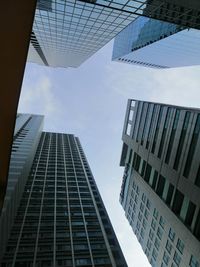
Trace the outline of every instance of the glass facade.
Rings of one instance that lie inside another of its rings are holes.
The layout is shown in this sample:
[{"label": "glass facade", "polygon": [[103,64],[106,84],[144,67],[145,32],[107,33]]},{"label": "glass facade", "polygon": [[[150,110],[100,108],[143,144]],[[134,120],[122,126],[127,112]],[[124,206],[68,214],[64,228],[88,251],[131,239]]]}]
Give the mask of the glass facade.
[{"label": "glass facade", "polygon": [[156,68],[166,68],[183,66],[194,65],[200,65],[200,55],[197,48],[200,43],[200,33],[198,30],[188,29],[182,26],[150,18],[143,17],[139,17],[124,29],[115,39],[112,59],[120,62],[139,65]]},{"label": "glass facade", "polygon": [[116,8],[108,3],[105,5],[95,3],[103,1],[96,1],[56,0],[47,0],[49,1],[40,0],[37,5],[31,38],[28,60],[37,63],[57,67],[77,67],[102,47],[114,37],[133,20],[138,16],[117,8]]},{"label": "glass facade", "polygon": [[[192,255],[199,261],[200,259],[199,251],[200,243],[200,226],[199,221],[200,215],[199,188],[198,179],[199,175],[200,155],[199,113],[199,109],[175,106],[150,102],[140,101],[133,100],[135,103],[134,113],[131,121],[125,120],[123,135],[123,147],[126,147],[126,152],[123,148],[121,166],[125,166],[126,178],[126,183],[122,185],[123,194],[120,195],[120,201],[125,211],[125,214],[145,253],[152,266],[189,266]],[[129,99],[127,107],[126,118],[130,117],[129,116],[132,100]],[[177,160],[177,155],[179,155],[179,168],[174,169],[174,165]],[[127,124],[129,124],[131,135],[127,135],[126,130]],[[189,166],[188,177],[185,176],[185,169]],[[187,253],[184,252],[187,246]]]},{"label": "glass facade", "polygon": [[[159,19],[182,26],[200,28],[200,22],[198,17],[200,9],[200,5],[194,0],[189,3],[185,3],[185,1],[176,1],[172,4],[162,0],[151,1],[147,0],[126,0],[121,1],[117,0],[38,0],[37,5],[31,39],[30,47],[28,56],[28,60],[34,62],[48,66],[61,67],[77,67],[91,56],[119,33],[131,22],[136,20],[141,15],[148,17]],[[146,41],[148,30],[140,40]],[[146,24],[152,28],[152,20]],[[177,27],[174,26],[172,31]]]},{"label": "glass facade", "polygon": [[13,266],[67,266],[71,267],[80,266],[104,266],[111,267],[117,266],[122,267],[127,266],[112,227],[95,182],[78,138],[72,135],[43,132],[35,155],[31,170],[29,174],[8,242],[1,265],[2,267]]}]

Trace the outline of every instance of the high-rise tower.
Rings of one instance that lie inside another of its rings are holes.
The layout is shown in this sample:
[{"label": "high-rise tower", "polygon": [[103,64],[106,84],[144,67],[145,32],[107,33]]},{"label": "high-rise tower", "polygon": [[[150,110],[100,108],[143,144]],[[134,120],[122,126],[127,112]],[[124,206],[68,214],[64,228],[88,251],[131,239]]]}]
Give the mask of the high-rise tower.
[{"label": "high-rise tower", "polygon": [[120,201],[125,211],[126,216],[144,251],[148,259],[152,266],[163,267],[167,266],[196,267],[200,265],[200,151],[200,109],[181,107],[163,104],[132,100],[129,100],[126,115],[123,133],[123,146],[120,165],[125,167],[120,197]]},{"label": "high-rise tower", "polygon": [[43,122],[43,116],[38,115],[24,114],[18,114],[16,120],[15,129],[13,139],[12,151],[11,156],[8,177],[7,189],[0,219],[0,257],[3,252],[10,233],[11,228],[13,224],[17,211],[24,189],[27,179],[33,160],[40,137],[42,132]]},{"label": "high-rise tower", "polygon": [[68,266],[72,267],[79,266],[105,266],[110,267],[117,266],[122,267],[127,266],[100,195],[78,138],[70,134],[63,134],[43,132],[39,141],[31,169],[25,177],[26,183],[8,241],[5,246],[4,253],[1,261],[3,266]]},{"label": "high-rise tower", "polygon": [[167,22],[150,18],[140,16],[130,24],[116,36],[114,43],[112,60],[119,62],[155,68],[167,68],[200,65],[200,55],[198,49],[200,42],[200,31],[198,30]]}]

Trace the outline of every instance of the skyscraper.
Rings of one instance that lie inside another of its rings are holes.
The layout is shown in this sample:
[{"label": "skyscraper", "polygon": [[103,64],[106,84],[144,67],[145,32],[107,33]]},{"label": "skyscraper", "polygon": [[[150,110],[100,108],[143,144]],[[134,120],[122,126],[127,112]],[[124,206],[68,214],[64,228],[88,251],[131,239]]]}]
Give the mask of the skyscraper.
[{"label": "skyscraper", "polygon": [[120,266],[127,266],[100,195],[78,138],[70,134],[63,134],[43,132],[39,140],[39,144],[34,146],[37,150],[34,156],[32,167],[24,178],[26,182],[17,212],[7,244],[4,247],[4,251],[2,251],[1,266],[74,266]]},{"label": "skyscraper", "polygon": [[111,0],[82,0],[78,1],[74,0],[38,0],[31,38],[28,60],[49,66],[60,67],[77,67],[91,56],[124,29],[130,22],[134,21],[140,16],[145,16],[155,18],[186,27],[192,27],[200,29],[200,22],[198,17],[200,10],[200,4],[195,0],[189,2],[184,0],[175,1],[151,0],[131,0],[127,1]]},{"label": "skyscraper", "polygon": [[132,21],[138,16],[136,15],[122,10],[122,8],[116,8],[108,2],[104,1],[105,5],[100,1],[55,0],[47,0],[49,1],[40,0],[37,5],[31,38],[28,59],[30,61],[49,66],[60,67],[77,67],[102,47],[113,38]]},{"label": "skyscraper", "polygon": [[120,201],[125,211],[126,216],[144,251],[148,259],[152,266],[163,267],[168,266],[195,267],[200,265],[200,152],[200,109],[181,107],[163,104],[132,100],[129,99],[127,109],[123,133],[123,146],[120,165],[125,167],[120,197]]},{"label": "skyscraper", "polygon": [[40,137],[42,132],[43,122],[43,116],[27,114],[18,114],[16,120],[15,129],[13,139],[12,151],[11,156],[8,176],[8,180],[6,193],[3,207],[0,219],[0,255],[2,254],[8,239],[17,211],[24,189],[24,187],[27,181],[27,177],[30,171],[33,160]]},{"label": "skyscraper", "polygon": [[178,67],[196,65],[200,65],[200,54],[198,50],[200,43],[200,30],[186,28],[182,26],[145,17],[140,17],[130,24],[115,38],[112,59],[119,62],[137,65],[155,68],[163,68]]}]

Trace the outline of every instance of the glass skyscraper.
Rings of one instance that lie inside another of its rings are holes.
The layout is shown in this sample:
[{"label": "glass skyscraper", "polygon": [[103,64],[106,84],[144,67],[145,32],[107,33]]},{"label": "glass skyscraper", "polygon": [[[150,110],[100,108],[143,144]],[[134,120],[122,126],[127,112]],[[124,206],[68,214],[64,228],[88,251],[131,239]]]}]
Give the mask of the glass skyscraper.
[{"label": "glass skyscraper", "polygon": [[200,31],[195,29],[187,28],[182,26],[145,17],[139,17],[125,28],[115,39],[113,51],[113,60],[120,62],[137,65],[155,68],[164,68],[188,66],[200,64],[200,54],[198,48],[200,44]]},{"label": "glass skyscraper", "polygon": [[123,133],[123,145],[120,165],[125,167],[124,172],[120,196],[120,201],[125,211],[125,214],[147,257],[152,266],[161,267],[171,266],[192,267],[200,266],[200,153],[200,110],[198,109],[134,100],[128,101]]},{"label": "glass skyscraper", "polygon": [[56,0],[47,0],[49,1],[40,0],[37,5],[33,27],[28,57],[29,61],[35,62],[49,66],[60,67],[77,67],[102,47],[113,38],[132,21],[138,16],[128,12],[126,12],[107,3],[106,5],[102,5],[102,1],[96,1]]},{"label": "glass skyscraper", "polygon": [[48,66],[61,67],[77,67],[91,56],[119,33],[131,22],[136,20],[139,16],[143,16],[160,19],[172,23],[187,27],[200,28],[199,14],[200,10],[200,4],[195,0],[186,3],[184,0],[171,2],[171,0],[166,1],[162,0],[129,0],[125,1],[113,0],[38,0],[31,37],[28,60],[34,62]]},{"label": "glass skyscraper", "polygon": [[[127,265],[114,232],[102,200],[78,138],[70,134],[64,134],[45,132],[40,133],[39,144],[33,145],[36,150],[33,160],[32,165],[27,169],[27,173],[23,175],[24,183],[23,189],[21,188],[22,193],[13,224],[9,234],[9,238],[3,245],[1,249],[1,267],[20,266],[26,267],[63,266],[75,267],[76,266],[123,267]],[[21,143],[25,150],[27,150],[22,137]],[[18,149],[13,143],[13,148],[17,153]],[[15,162],[20,161],[20,157],[16,156]],[[32,123],[28,120],[29,116],[27,116],[27,123]],[[0,234],[5,230],[2,227]],[[18,191],[14,192],[17,196]],[[14,166],[17,168],[17,162]],[[36,118],[37,116],[29,115]]]}]

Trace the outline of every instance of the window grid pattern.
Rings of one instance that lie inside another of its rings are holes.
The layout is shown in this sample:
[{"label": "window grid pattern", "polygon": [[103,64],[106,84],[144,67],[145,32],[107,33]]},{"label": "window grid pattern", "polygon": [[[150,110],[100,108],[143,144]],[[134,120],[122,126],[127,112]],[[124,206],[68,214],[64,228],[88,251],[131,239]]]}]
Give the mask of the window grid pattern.
[{"label": "window grid pattern", "polygon": [[42,133],[42,135],[24,191],[3,259],[2,266],[30,266],[74,266],[116,266],[127,266],[124,259],[100,196],[80,143],[78,139],[72,135],[49,133]]},{"label": "window grid pattern", "polygon": [[45,65],[64,67],[77,67],[102,47],[116,35],[132,21],[138,16],[110,6],[108,5],[97,5],[87,1],[65,0],[51,0],[46,3],[42,1],[37,6],[31,39],[31,44],[29,54],[29,60],[40,63],[34,55],[32,48],[36,50]]}]

